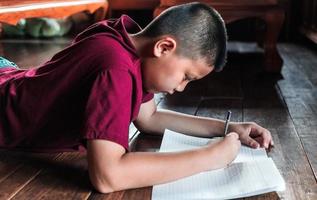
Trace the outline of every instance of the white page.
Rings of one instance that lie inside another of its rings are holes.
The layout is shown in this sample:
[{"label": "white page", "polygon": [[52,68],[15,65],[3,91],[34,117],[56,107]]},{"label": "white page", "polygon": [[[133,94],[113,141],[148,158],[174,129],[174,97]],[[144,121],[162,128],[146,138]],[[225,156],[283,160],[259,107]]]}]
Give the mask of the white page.
[{"label": "white page", "polygon": [[[265,150],[261,149],[254,149],[243,147],[235,161],[236,163],[232,164],[227,168],[205,172],[169,183],[155,186],[153,187],[152,200],[168,199],[172,200],[191,199],[227,199],[247,196],[285,189],[285,185],[284,181],[272,160],[267,157]],[[211,140],[206,138],[199,138],[180,134],[166,129],[161,147],[160,152],[178,151],[196,148],[206,145]]]},{"label": "white page", "polygon": [[220,199],[228,199],[251,196],[268,192],[281,190],[285,190],[285,184],[283,179],[280,175],[272,160],[268,158],[265,160],[258,160],[254,162],[238,163],[232,164],[227,168],[205,172],[181,179],[170,183],[158,185],[153,187],[152,196],[152,200],[183,200],[187,199],[189,200]]},{"label": "white page", "polygon": [[[201,147],[207,145],[208,142],[217,142],[218,140],[222,140],[222,138],[213,139],[207,138],[202,138],[190,136],[182,134],[169,130],[165,130],[165,131],[160,150],[160,152],[162,152],[179,151],[193,149]],[[249,147],[243,146],[241,146],[240,151],[238,155],[233,162],[233,163],[242,162],[252,161],[262,159],[266,159],[268,158],[266,152],[264,148],[253,149]]]}]

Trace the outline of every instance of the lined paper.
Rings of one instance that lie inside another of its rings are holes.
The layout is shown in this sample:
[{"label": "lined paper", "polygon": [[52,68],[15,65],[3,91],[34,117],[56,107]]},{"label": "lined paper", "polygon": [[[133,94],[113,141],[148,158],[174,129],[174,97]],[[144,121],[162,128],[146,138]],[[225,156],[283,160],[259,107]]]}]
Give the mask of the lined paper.
[{"label": "lined paper", "polygon": [[[272,159],[268,158],[264,149],[253,149],[246,147],[242,147],[237,158],[236,159],[233,164],[226,168],[204,172],[188,177],[170,183],[158,185],[153,187],[152,196],[152,200],[177,200],[188,199],[192,200],[215,199],[229,199],[250,196],[267,192],[285,190],[285,183],[274,163]],[[190,149],[205,145],[210,141],[210,139],[187,136],[166,129],[160,151],[163,152],[174,151],[178,151]]]}]

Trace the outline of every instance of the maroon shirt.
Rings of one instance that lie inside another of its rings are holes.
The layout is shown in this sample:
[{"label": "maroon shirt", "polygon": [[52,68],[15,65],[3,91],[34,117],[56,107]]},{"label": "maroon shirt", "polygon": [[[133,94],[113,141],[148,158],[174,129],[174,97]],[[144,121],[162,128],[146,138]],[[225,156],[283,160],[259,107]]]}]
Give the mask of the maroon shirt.
[{"label": "maroon shirt", "polygon": [[128,150],[128,142],[129,124],[137,117],[141,103],[153,99],[153,94],[143,92],[140,64],[140,60],[134,47],[128,37],[128,33],[138,32],[141,28],[131,19],[127,16],[123,16],[119,19],[104,21],[93,25],[77,36],[71,45],[55,55],[52,59],[38,68],[26,70],[19,70],[11,68],[0,69],[0,148],[7,148],[24,149],[33,151],[52,152],[71,151],[78,150],[85,145],[87,139],[105,139],[119,144]]}]

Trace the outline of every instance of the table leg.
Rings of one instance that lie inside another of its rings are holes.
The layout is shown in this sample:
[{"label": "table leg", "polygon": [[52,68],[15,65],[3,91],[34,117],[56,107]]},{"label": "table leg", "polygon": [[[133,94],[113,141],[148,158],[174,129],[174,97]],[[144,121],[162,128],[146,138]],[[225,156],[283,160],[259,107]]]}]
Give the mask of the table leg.
[{"label": "table leg", "polygon": [[274,9],[271,9],[267,11],[263,17],[263,19],[266,23],[266,30],[264,34],[264,41],[263,45],[265,53],[264,58],[264,67],[266,71],[273,72],[280,72],[283,64],[283,61],[277,50],[277,42],[278,38],[284,19],[284,13],[282,9],[278,8]]}]

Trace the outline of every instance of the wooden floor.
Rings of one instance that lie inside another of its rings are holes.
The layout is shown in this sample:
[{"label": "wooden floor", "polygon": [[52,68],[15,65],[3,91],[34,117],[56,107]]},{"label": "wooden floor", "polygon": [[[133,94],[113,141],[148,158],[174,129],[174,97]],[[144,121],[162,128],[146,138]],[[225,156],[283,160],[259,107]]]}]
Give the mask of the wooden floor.
[{"label": "wooden floor", "polygon": [[[279,50],[284,60],[282,75],[278,76],[263,73],[261,65],[262,51],[253,44],[231,42],[229,46],[230,51],[227,66],[223,72],[212,74],[204,79],[191,84],[184,92],[170,96],[155,95],[159,108],[165,108],[196,115],[220,118],[224,118],[227,108],[233,111],[233,121],[254,121],[269,129],[273,135],[276,147],[269,154],[273,159],[281,172],[286,182],[286,191],[257,196],[247,199],[306,199],[317,200],[317,58],[317,50],[303,45],[287,44],[279,44]],[[118,192],[107,195],[97,194],[89,183],[85,155],[76,153],[48,154],[28,154],[20,152],[9,152],[5,150],[0,150],[0,199],[130,199],[151,199],[151,187]],[[40,64],[68,44],[68,40],[61,39],[53,41],[28,41],[6,40],[0,41],[4,51],[0,53],[16,62],[19,66],[26,68]],[[130,127],[131,150],[148,151],[156,151],[160,144],[160,138],[144,134],[139,134],[133,126]]]}]

